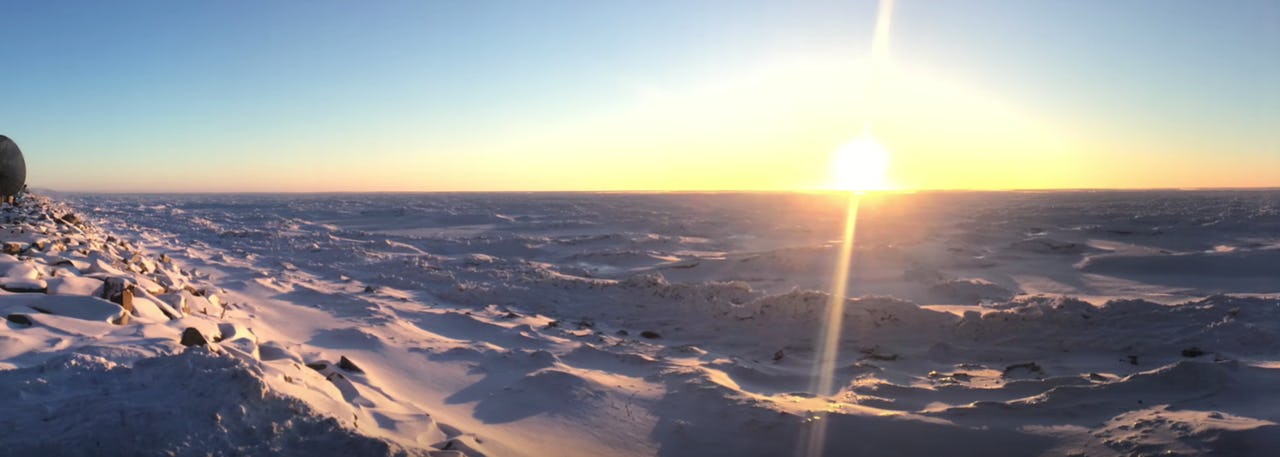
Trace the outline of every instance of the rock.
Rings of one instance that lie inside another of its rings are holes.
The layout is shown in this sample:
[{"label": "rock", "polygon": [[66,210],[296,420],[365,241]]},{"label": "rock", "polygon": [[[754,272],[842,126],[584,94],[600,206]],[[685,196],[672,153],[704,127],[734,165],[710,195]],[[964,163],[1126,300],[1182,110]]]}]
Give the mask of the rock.
[{"label": "rock", "polygon": [[104,280],[104,288],[101,298],[120,304],[123,292],[127,289],[129,284],[124,278],[118,277],[109,277]]},{"label": "rock", "polygon": [[307,363],[306,366],[316,371],[321,372],[327,368],[329,364],[323,363]]},{"label": "rock", "polygon": [[658,333],[653,331],[646,330],[641,332],[640,336],[647,339],[660,339],[662,336]]},{"label": "rock", "polygon": [[3,252],[12,255],[19,255],[23,251],[24,245],[18,242],[5,242],[3,245]]},{"label": "rock", "polygon": [[124,309],[127,315],[132,314],[134,310],[133,299],[133,292],[131,288],[126,288],[120,296],[120,300],[118,304]]},{"label": "rock", "polygon": [[34,324],[34,323],[29,316],[21,314],[10,314],[5,317],[10,322],[19,325],[30,326]]},{"label": "rock", "polygon": [[785,355],[784,351],[780,349],[780,350],[776,351],[773,356],[772,359],[774,362],[778,362],[782,360],[785,356]]},{"label": "rock", "polygon": [[364,371],[355,364],[349,359],[345,356],[341,356],[337,366],[345,371],[357,373],[364,373]]},{"label": "rock", "polygon": [[1180,354],[1184,357],[1192,358],[1201,356],[1206,353],[1197,347],[1190,347],[1192,348],[1183,349]]},{"label": "rock", "polygon": [[1025,370],[1027,373],[1039,377],[1043,377],[1044,372],[1041,366],[1034,362],[1023,363],[1010,365],[1005,368],[1002,374],[1003,377],[1011,377],[1017,375],[1019,371]]},{"label": "rock", "polygon": [[8,137],[0,134],[0,197],[10,197],[18,195],[26,185],[26,168],[23,156],[17,145]]},{"label": "rock", "polygon": [[364,290],[364,293],[376,293],[376,289],[372,286],[366,286]]},{"label": "rock", "polygon": [[193,346],[207,346],[208,341],[200,331],[192,327],[188,327],[183,331],[180,342],[184,346],[190,347]]}]

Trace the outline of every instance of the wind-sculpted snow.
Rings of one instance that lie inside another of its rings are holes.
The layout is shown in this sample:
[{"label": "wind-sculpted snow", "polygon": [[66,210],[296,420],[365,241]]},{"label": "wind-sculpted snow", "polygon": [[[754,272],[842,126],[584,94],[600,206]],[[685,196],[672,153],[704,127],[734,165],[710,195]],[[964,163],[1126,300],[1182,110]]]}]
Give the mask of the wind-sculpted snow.
[{"label": "wind-sculpted snow", "polygon": [[[241,335],[216,344],[222,353],[260,369],[264,387],[337,422],[324,435],[362,446],[361,436],[394,450],[475,455],[782,455],[794,453],[806,431],[825,420],[829,455],[1271,455],[1280,407],[1274,400],[1280,360],[1280,191],[1153,192],[935,193],[866,196],[862,202],[848,296],[844,301],[833,397],[812,394],[814,343],[833,287],[831,274],[845,215],[844,196],[819,194],[566,194],[72,195],[63,197],[89,219],[135,246],[142,257],[169,259],[183,274],[169,279],[146,274],[156,284],[185,281],[208,286],[228,311],[198,326],[208,335]],[[7,269],[16,280],[46,280],[48,289],[95,295],[94,284],[50,277],[37,267],[37,275]],[[113,364],[160,355],[141,338],[117,340]],[[23,355],[9,350],[9,364],[31,367]],[[95,336],[91,328],[58,322],[64,328]],[[165,326],[163,309],[146,320]]]},{"label": "wind-sculpted snow", "polygon": [[261,379],[263,373],[236,359],[198,351],[139,360],[130,367],[120,366],[103,358],[75,353],[57,357],[37,366],[0,372],[0,394],[5,397],[2,420],[9,435],[5,439],[6,455],[108,456],[163,455],[203,456],[208,455],[405,455],[383,441],[362,436],[342,426],[337,420],[316,415],[305,402],[272,392]]}]

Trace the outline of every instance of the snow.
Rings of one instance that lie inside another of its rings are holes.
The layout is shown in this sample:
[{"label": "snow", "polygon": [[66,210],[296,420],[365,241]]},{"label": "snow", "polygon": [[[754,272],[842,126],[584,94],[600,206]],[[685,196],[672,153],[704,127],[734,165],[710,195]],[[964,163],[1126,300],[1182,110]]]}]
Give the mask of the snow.
[{"label": "snow", "polygon": [[[837,392],[829,397],[811,393],[814,350],[844,218],[842,196],[819,194],[530,194],[94,195],[30,196],[3,211],[7,230],[22,252],[0,255],[1,286],[42,281],[48,292],[0,292],[2,313],[29,317],[0,334],[0,387],[12,400],[0,418],[17,432],[7,452],[82,455],[330,455],[792,455],[821,428],[827,455],[1270,455],[1280,441],[1280,191],[1152,192],[938,193],[871,195],[863,201],[835,372]],[[124,278],[133,292],[131,318],[107,293],[109,278]],[[199,333],[206,345],[180,345],[184,331]],[[76,224],[59,219],[76,211]]]}]

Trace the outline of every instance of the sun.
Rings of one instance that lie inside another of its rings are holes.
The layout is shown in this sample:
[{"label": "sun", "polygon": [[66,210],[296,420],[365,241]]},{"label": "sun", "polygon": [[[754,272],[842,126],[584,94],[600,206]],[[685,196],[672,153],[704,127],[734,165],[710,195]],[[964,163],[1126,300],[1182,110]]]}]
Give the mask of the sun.
[{"label": "sun", "polygon": [[832,181],[832,188],[839,190],[860,191],[885,190],[889,188],[886,176],[890,159],[888,150],[869,134],[865,135],[841,145],[833,152],[831,165]]}]

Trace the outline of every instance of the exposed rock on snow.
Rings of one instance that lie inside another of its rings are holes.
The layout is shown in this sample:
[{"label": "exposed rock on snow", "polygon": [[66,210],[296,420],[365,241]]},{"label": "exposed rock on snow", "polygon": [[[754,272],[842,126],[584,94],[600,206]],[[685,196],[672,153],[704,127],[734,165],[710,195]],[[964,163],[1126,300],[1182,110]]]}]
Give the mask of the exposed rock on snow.
[{"label": "exposed rock on snow", "polygon": [[183,331],[179,342],[184,346],[190,347],[193,346],[204,346],[208,344],[207,339],[203,336],[197,328],[188,327]]},{"label": "exposed rock on snow", "polygon": [[[7,252],[0,260],[0,314],[5,315],[11,332],[0,336],[0,394],[7,402],[0,406],[0,424],[6,425],[5,453],[12,455],[120,456],[135,455],[425,455],[430,449],[416,444],[409,446],[359,432],[344,398],[324,380],[283,374],[294,361],[284,356],[281,367],[269,366],[259,358],[256,337],[243,325],[218,321],[226,312],[214,295],[193,294],[187,284],[195,280],[167,261],[158,261],[131,243],[104,234],[65,207],[29,193],[18,198],[16,206],[0,204],[5,223],[0,236]],[[200,328],[220,329],[219,345],[207,340]],[[270,385],[282,376],[303,389],[292,393],[288,387]],[[192,315],[187,300],[195,302],[199,313]],[[181,351],[183,345],[207,348]],[[45,236],[62,241],[50,244]]]}]

